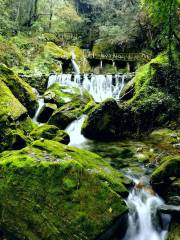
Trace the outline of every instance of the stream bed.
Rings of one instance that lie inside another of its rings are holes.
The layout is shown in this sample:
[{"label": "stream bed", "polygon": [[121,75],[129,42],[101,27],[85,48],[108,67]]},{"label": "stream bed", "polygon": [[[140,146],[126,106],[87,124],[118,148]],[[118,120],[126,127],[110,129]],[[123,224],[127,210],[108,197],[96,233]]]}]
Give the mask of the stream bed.
[{"label": "stream bed", "polygon": [[[153,159],[156,151],[157,151],[157,142],[153,142],[152,139],[148,139],[134,140],[132,139],[120,141],[108,142],[93,141],[85,138],[81,133],[82,125],[87,115],[82,115],[80,118],[72,122],[66,129],[66,131],[70,137],[70,141],[69,145],[96,153],[102,157],[105,161],[109,162],[111,166],[115,168],[126,176],[131,179],[134,184],[132,188],[130,189],[128,198],[126,199],[126,203],[129,209],[128,218],[128,228],[123,240],[165,240],[168,230],[171,216],[167,214],[158,213],[159,206],[163,205],[164,201],[152,190],[150,183],[150,176],[156,164]],[[53,75],[49,77],[48,87],[57,82],[62,85],[83,88],[89,91],[96,101],[96,102],[100,102],[108,97],[119,98],[119,92],[121,92],[125,83],[125,76],[105,76],[102,75],[89,77],[85,75],[83,79],[82,79],[80,74],[76,74],[74,78],[71,74],[63,74],[59,76]],[[43,99],[40,96],[39,101],[39,108],[33,120],[37,122],[38,115],[44,103]]]},{"label": "stream bed", "polygon": [[153,151],[152,144],[149,142],[145,142],[129,140],[121,141],[117,142],[99,142],[86,139],[81,133],[81,129],[85,116],[83,115],[77,120],[73,122],[68,126],[66,130],[70,136],[71,141],[69,145],[88,150],[96,153],[103,157],[104,160],[109,161],[111,165],[122,172],[134,182],[134,186],[130,191],[129,195],[126,201],[127,205],[129,209],[128,220],[128,228],[123,240],[165,240],[167,235],[171,216],[167,214],[158,213],[158,207],[164,204],[164,202],[153,190],[150,185],[149,178],[154,166],[149,164],[144,161],[137,160],[143,156],[143,149],[149,148],[149,152]]}]

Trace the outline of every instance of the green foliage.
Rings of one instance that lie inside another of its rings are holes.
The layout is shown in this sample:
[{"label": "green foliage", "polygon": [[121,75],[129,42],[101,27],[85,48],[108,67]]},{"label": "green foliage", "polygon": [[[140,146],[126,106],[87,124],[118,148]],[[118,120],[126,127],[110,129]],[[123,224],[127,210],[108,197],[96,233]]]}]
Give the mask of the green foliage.
[{"label": "green foliage", "polygon": [[142,2],[143,7],[148,11],[153,23],[155,26],[160,28],[161,29],[161,33],[165,46],[168,51],[169,63],[171,64],[173,63],[175,59],[174,60],[173,52],[176,51],[177,37],[179,29],[178,20],[179,15],[178,10],[179,12],[178,4],[178,0],[163,0],[165,1],[157,0],[141,0]]}]

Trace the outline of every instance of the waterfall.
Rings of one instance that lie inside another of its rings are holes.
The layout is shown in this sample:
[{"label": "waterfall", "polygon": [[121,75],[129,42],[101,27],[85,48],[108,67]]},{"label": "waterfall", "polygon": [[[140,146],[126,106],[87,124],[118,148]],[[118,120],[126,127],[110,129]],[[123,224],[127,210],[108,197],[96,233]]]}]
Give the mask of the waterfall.
[{"label": "waterfall", "polygon": [[72,75],[74,74],[62,74],[58,76],[52,75],[49,77],[48,86],[49,87],[54,83],[56,82],[62,85],[69,86],[77,87],[82,89],[86,89],[93,97],[96,102],[101,102],[108,98],[113,98],[118,100],[119,98],[120,93],[125,85],[126,75],[96,75],[92,74],[90,75],[86,74],[82,75],[78,74]]},{"label": "waterfall", "polygon": [[[165,239],[169,224],[162,224],[165,226],[163,230],[161,226],[160,226],[157,215],[157,211],[159,206],[163,204],[163,200],[157,195],[154,193],[150,186],[146,186],[140,181],[135,180],[136,184],[136,185],[131,191],[127,200],[127,204],[129,208],[128,229],[126,234],[123,240],[163,240]],[[162,218],[162,221],[170,221],[170,216],[168,215],[164,218]]]},{"label": "waterfall", "polygon": [[55,74],[51,74],[49,77],[47,87],[48,88],[52,85],[58,81],[58,76]]},{"label": "waterfall", "polygon": [[68,133],[70,137],[70,141],[69,145],[71,146],[75,146],[77,147],[82,144],[86,142],[87,141],[88,141],[81,133],[81,128],[86,116],[84,115],[83,114],[80,118],[74,121],[66,128],[66,132]]},{"label": "waterfall", "polygon": [[76,53],[72,52],[72,59],[71,60],[74,72],[76,73],[74,74],[80,74],[80,69],[75,60],[76,58],[75,54]]},{"label": "waterfall", "polygon": [[38,103],[39,105],[34,117],[33,120],[35,123],[38,123],[37,119],[41,110],[44,105],[44,100],[43,96],[38,96]]}]

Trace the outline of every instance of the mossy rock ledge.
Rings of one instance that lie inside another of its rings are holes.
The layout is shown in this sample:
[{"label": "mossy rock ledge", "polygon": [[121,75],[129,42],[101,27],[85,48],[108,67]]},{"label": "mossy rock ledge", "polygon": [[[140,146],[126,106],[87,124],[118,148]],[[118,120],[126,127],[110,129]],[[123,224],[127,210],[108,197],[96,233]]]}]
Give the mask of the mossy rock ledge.
[{"label": "mossy rock ledge", "polygon": [[180,89],[177,79],[178,79],[180,74],[179,70],[171,67],[166,63],[167,61],[166,56],[162,56],[160,55],[147,64],[139,68],[133,80],[133,84],[134,88],[132,96],[129,96],[126,101],[121,101],[119,104],[112,99],[106,100],[93,109],[89,114],[82,127],[82,132],[85,137],[92,139],[106,140],[119,139],[130,137],[138,137],[146,134],[155,129],[163,127],[170,126],[173,122],[177,122],[180,116],[180,107],[178,98]]},{"label": "mossy rock ledge", "polygon": [[[174,197],[175,197],[180,195],[180,170],[179,172],[180,166],[180,156],[169,156],[163,158],[161,164],[156,168],[151,177],[151,182],[153,187],[159,195],[166,199],[166,200],[170,204]],[[180,205],[180,200],[179,203]]]},{"label": "mossy rock ledge", "polygon": [[65,131],[61,130],[60,131],[58,127],[51,125],[45,124],[41,126],[36,127],[36,128],[32,129],[34,130],[30,133],[30,135],[34,140],[38,140],[43,138],[44,139],[52,140],[65,144],[69,144],[70,140],[70,136]]},{"label": "mossy rock ledge", "polygon": [[[100,157],[93,153],[67,146],[57,142],[49,140],[37,140],[32,145],[20,150],[3,152],[0,156],[0,229],[6,238],[12,240],[16,239],[20,240],[24,239],[31,240],[72,240],[76,239],[87,240],[93,240],[108,230],[120,216],[125,216],[127,212],[127,207],[122,196],[127,196],[128,192],[126,188],[130,183],[126,177],[114,169]],[[119,232],[126,226],[127,222],[125,221],[118,226]],[[108,239],[112,239],[112,235]]]},{"label": "mossy rock ledge", "polygon": [[54,111],[48,122],[50,124],[55,125],[61,129],[65,129],[71,122],[79,118],[82,114],[86,113],[93,107],[94,107],[95,103],[92,96],[87,92],[89,91],[78,89],[80,88],[65,86],[60,86],[60,85],[56,83],[51,86],[45,93],[45,102],[53,103],[57,105],[58,106],[57,110]]},{"label": "mossy rock ledge", "polygon": [[[179,173],[180,165],[180,156],[169,156],[163,158],[160,165],[154,171],[151,177],[151,180],[152,186],[158,194],[164,198],[166,202],[167,203],[166,208],[171,215],[171,223],[168,235],[167,240],[178,240],[180,237],[180,226],[179,209],[178,211],[180,204],[180,171]],[[173,210],[174,207],[178,209],[175,211]],[[171,206],[173,207],[171,211]]]},{"label": "mossy rock ledge", "polygon": [[37,98],[30,85],[17,76],[13,71],[4,65],[2,64],[0,64],[0,80],[4,82],[14,95],[28,111],[28,114],[32,117],[33,117],[38,106],[37,99]]}]

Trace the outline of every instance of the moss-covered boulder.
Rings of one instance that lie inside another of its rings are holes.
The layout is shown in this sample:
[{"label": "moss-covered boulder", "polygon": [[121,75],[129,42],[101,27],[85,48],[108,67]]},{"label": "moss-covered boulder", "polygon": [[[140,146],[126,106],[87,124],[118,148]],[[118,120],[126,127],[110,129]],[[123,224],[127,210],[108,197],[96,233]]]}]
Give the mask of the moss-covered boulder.
[{"label": "moss-covered boulder", "polygon": [[[180,90],[178,82],[177,82],[180,74],[178,69],[173,68],[167,64],[166,56],[159,56],[149,63],[141,67],[137,72],[133,82],[134,89],[132,95],[128,96],[127,101],[123,101],[118,104],[115,104],[113,100],[105,101],[92,111],[89,114],[83,127],[82,132],[87,138],[107,140],[112,139],[131,137],[138,137],[157,128],[168,126],[179,119],[180,107],[178,103],[178,93]],[[116,111],[107,110],[107,108],[116,105]],[[103,121],[105,116],[108,121]],[[102,126],[99,128],[95,127],[97,126]]]},{"label": "moss-covered boulder", "polygon": [[65,129],[72,121],[76,119],[84,113],[88,112],[92,107],[95,104],[93,98],[86,90],[82,90],[78,88],[66,86],[61,86],[58,84],[54,84],[49,88],[45,94],[45,101],[47,102],[49,101],[55,103],[59,108],[53,113],[48,122],[50,124],[58,126],[61,129]]},{"label": "moss-covered boulder", "polygon": [[52,140],[65,144],[69,144],[70,140],[70,138],[68,134],[64,131],[63,130],[59,130],[59,128],[55,126],[46,124],[45,125],[39,126],[38,127],[33,129],[33,130],[30,134],[30,135],[34,140],[43,139],[41,138]]},{"label": "moss-covered boulder", "polygon": [[[66,239],[70,240],[79,239],[84,239],[93,240],[111,226],[115,220],[127,212],[127,207],[121,196],[127,195],[127,190],[125,186],[128,182],[124,176],[112,168],[96,154],[63,145],[54,141],[46,140],[33,142],[33,145],[21,150],[5,152],[0,155],[0,228],[3,233],[11,239],[62,240]],[[125,226],[125,222],[121,225]]]},{"label": "moss-covered boulder", "polygon": [[12,136],[11,131],[13,129],[15,129],[19,121],[21,121],[27,117],[27,111],[26,109],[12,93],[10,90],[3,81],[0,80],[0,133],[1,137],[0,144],[0,151],[6,149],[11,145],[12,145],[14,141],[10,136]]},{"label": "moss-covered boulder", "polygon": [[5,65],[1,64],[0,67],[0,80],[4,82],[9,88],[15,97],[27,108],[28,112],[31,117],[34,116],[35,112],[37,108],[37,98],[35,94],[30,86],[16,75],[15,75],[13,71],[6,67]]},{"label": "moss-covered boulder", "polygon": [[161,165],[154,171],[151,177],[151,180],[153,188],[157,191],[157,193],[164,197],[166,200],[170,202],[170,199],[174,196],[179,196],[180,194],[180,170],[179,172],[180,166],[180,157],[178,156],[169,156],[164,158],[163,157]]},{"label": "moss-covered boulder", "polygon": [[117,128],[119,116],[119,107],[117,103],[114,99],[109,99],[100,104],[91,111],[85,121],[82,127],[82,133],[86,136],[88,136],[88,138],[93,139],[106,140],[104,139],[110,140],[115,138],[118,137],[118,133]]}]

